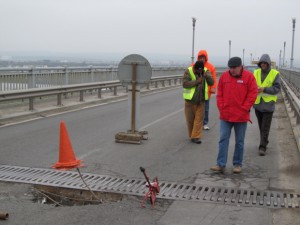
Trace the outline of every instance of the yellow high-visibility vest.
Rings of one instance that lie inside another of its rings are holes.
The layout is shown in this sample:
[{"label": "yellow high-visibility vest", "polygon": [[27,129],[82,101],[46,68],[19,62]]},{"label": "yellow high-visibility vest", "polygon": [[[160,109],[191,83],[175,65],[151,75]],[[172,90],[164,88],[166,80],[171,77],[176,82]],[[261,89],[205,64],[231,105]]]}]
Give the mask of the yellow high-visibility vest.
[{"label": "yellow high-visibility vest", "polygon": [[[263,82],[262,84],[261,81],[261,69],[258,69],[254,71],[254,74],[257,84],[258,87],[271,87],[273,84],[277,74],[280,72],[276,71],[278,70],[272,69],[270,71]],[[277,95],[273,95],[262,92],[260,93],[259,93],[254,104],[259,104],[262,98],[263,99],[265,103],[266,102],[274,101],[275,103],[277,100]]]},{"label": "yellow high-visibility vest", "polygon": [[[187,100],[191,100],[195,92],[196,86],[189,88],[184,88],[183,91],[183,98]],[[196,80],[196,76],[193,71],[193,66],[190,66],[188,69],[191,76],[192,81]],[[208,85],[205,79],[205,100],[208,100]],[[207,69],[205,66],[204,69],[205,73],[207,70]]]}]

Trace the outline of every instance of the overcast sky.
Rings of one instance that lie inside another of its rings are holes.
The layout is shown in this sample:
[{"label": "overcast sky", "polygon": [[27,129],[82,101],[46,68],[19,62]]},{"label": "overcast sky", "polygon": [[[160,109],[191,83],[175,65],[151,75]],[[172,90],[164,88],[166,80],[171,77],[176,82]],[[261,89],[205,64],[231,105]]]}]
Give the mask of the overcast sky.
[{"label": "overcast sky", "polygon": [[192,17],[197,17],[195,32],[195,56],[200,49],[206,49],[211,59],[222,56],[227,60],[229,53],[229,40],[231,40],[231,56],[242,56],[245,48],[245,60],[250,58],[250,52],[254,58],[260,57],[262,53],[269,53],[272,59],[277,61],[281,49],[283,57],[284,41],[286,41],[285,59],[290,63],[292,44],[292,18],[296,18],[296,27],[294,45],[294,63],[300,60],[300,18],[299,14],[300,0],[163,0],[0,0],[0,53],[10,51],[45,51],[67,53],[113,53],[130,54],[134,53],[145,55],[152,53],[182,55],[190,59],[192,54]]}]

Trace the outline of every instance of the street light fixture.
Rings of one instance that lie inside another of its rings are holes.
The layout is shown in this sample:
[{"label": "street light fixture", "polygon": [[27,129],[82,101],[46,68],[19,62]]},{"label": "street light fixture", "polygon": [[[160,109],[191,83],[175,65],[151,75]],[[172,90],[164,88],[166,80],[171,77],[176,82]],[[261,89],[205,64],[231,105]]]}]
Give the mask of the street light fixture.
[{"label": "street light fixture", "polygon": [[193,31],[192,46],[192,55],[191,60],[193,64],[194,61],[194,42],[195,30],[196,18],[194,17],[192,17],[192,23]]},{"label": "street light fixture", "polygon": [[293,28],[292,43],[291,59],[290,68],[293,68],[293,63],[294,57],[293,59],[294,44],[294,38],[295,28],[296,18],[292,18]]}]

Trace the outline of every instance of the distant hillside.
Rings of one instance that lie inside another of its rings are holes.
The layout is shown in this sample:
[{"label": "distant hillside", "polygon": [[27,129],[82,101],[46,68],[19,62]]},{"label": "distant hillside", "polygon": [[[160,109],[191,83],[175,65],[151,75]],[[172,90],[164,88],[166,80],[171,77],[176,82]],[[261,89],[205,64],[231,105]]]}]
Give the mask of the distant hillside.
[{"label": "distant hillside", "polygon": [[[3,61],[8,62],[42,62],[55,62],[58,64],[69,64],[76,63],[74,64],[95,65],[118,65],[121,60],[126,56],[130,54],[136,54],[134,53],[70,53],[48,52],[0,52],[0,61],[3,66]],[[152,65],[179,65],[186,66],[190,65],[191,61],[191,56],[186,55],[172,54],[160,54],[146,53],[140,55],[144,56]],[[228,56],[218,56],[210,55],[210,61],[216,66],[227,66]],[[300,67],[300,60],[294,59],[294,67]],[[245,57],[245,65],[250,64],[250,59]]]}]

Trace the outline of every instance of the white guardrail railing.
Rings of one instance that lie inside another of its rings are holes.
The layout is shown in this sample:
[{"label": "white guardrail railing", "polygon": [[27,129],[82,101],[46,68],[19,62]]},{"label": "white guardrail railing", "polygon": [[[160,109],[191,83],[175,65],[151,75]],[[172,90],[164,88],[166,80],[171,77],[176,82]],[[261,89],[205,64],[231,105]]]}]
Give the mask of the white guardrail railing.
[{"label": "white guardrail railing", "polygon": [[[0,68],[0,92],[3,92],[15,90],[21,90],[35,88],[56,87],[60,87],[66,85],[101,82],[111,81],[118,80],[117,72],[118,73],[117,67],[99,67],[60,67],[38,68]],[[152,69],[152,76],[156,77],[174,75],[183,75],[186,68],[181,66],[173,66],[165,67],[153,66]],[[223,67],[219,67],[216,72],[223,71],[227,68]]]},{"label": "white guardrail railing", "polygon": [[[28,100],[29,108],[30,112],[34,110],[34,100],[38,98],[40,99],[46,96],[57,96],[57,106],[63,106],[62,101],[62,96],[65,96],[70,93],[79,93],[79,101],[82,102],[84,101],[84,94],[86,93],[97,92],[97,98],[100,99],[102,98],[102,91],[108,89],[112,90],[114,96],[118,96],[118,89],[124,92],[123,86],[119,80],[114,80],[116,81],[97,82],[80,84],[66,85],[58,87],[35,88],[31,89],[10,91],[8,92],[0,92],[0,104],[6,102],[21,101]],[[160,84],[160,87],[165,87],[167,81],[169,86],[181,84],[183,75],[172,75],[168,76],[155,77],[151,78],[150,82],[144,85],[146,89],[150,89],[151,84],[157,89]]]},{"label": "white guardrail railing", "polygon": [[[9,102],[28,102],[28,109],[33,112],[35,99],[41,99],[46,96],[56,96],[57,106],[63,106],[62,101],[62,96],[66,97],[69,94],[76,93],[79,97],[79,101],[84,102],[85,93],[96,93],[98,100],[102,98],[102,92],[110,89],[113,95],[117,96],[119,90],[124,92],[124,88],[117,78],[117,68],[109,67],[92,67],[87,68],[37,68],[33,69],[13,68],[0,68],[0,86],[2,86],[0,90],[0,106]],[[280,69],[281,76],[283,85],[283,89],[295,113],[296,118],[296,124],[300,124],[300,70],[294,70]],[[181,84],[185,67],[156,67],[151,69],[153,70],[153,76],[145,88],[150,89],[150,87],[156,88],[159,86],[164,88],[167,81],[169,86]],[[228,69],[226,67],[217,67],[217,75]],[[3,91],[3,86],[8,87],[9,90]],[[30,88],[29,82],[36,88]]]},{"label": "white guardrail railing", "polygon": [[282,85],[283,95],[287,110],[291,124],[295,139],[298,147],[298,151],[300,152],[300,84],[300,71],[298,70],[294,70],[280,69]]},{"label": "white guardrail railing", "polygon": [[[51,67],[47,68],[0,68],[0,92],[4,92],[8,91],[17,90],[36,88],[55,87],[60,87],[66,85],[89,83],[102,82],[118,80],[117,72],[118,73],[117,67]],[[152,67],[152,76],[161,76],[176,75],[183,74],[185,67]]]},{"label": "white guardrail railing", "polygon": [[[103,98],[102,94],[107,94],[115,96],[121,95],[127,91],[117,78],[117,68],[108,67],[68,68],[0,68],[0,119],[1,117],[1,109],[5,108],[6,112],[8,107],[13,107],[16,105],[27,105],[24,110],[35,111],[35,105],[42,103],[53,105],[53,99],[56,105],[63,108],[66,100],[72,97],[79,98],[79,102],[84,102],[85,98],[89,98],[91,94],[97,95],[95,100]],[[181,85],[185,67],[154,67],[152,70],[152,77],[149,83],[143,85],[143,88],[149,89],[161,88]],[[225,70],[225,67],[217,68],[218,75]],[[49,98],[52,98],[52,103],[48,103]]]}]

